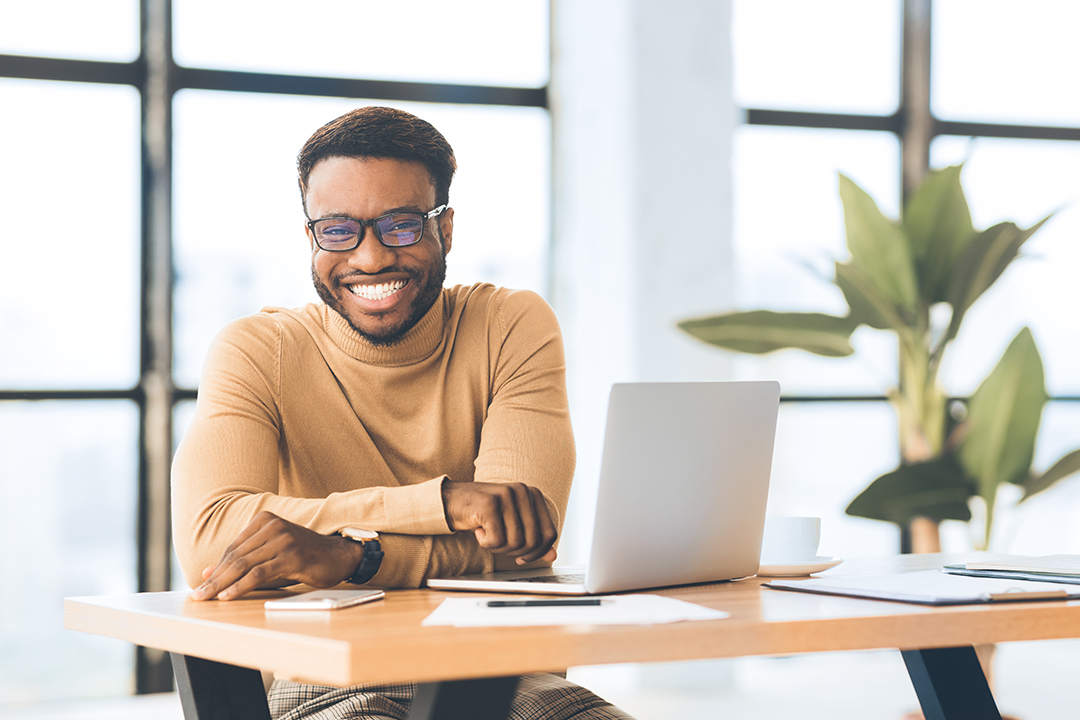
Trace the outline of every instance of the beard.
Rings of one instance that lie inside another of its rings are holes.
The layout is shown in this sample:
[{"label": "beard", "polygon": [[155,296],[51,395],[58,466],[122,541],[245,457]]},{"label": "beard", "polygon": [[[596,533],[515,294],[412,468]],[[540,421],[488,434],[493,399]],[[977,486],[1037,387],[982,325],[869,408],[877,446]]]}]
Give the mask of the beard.
[{"label": "beard", "polygon": [[[413,301],[404,320],[396,325],[383,328],[376,332],[363,329],[350,317],[345,308],[331,289],[317,274],[313,264],[311,270],[313,283],[319,296],[325,304],[336,311],[350,326],[359,335],[375,346],[385,347],[397,344],[420,320],[430,309],[440,296],[446,276],[446,267],[445,252],[440,249],[426,273],[422,269],[410,267],[391,267],[387,271],[400,272],[408,276],[410,284],[415,284],[420,289]],[[340,292],[350,292],[340,283],[344,276],[331,279],[335,291]],[[355,273],[347,277],[356,277]]]}]

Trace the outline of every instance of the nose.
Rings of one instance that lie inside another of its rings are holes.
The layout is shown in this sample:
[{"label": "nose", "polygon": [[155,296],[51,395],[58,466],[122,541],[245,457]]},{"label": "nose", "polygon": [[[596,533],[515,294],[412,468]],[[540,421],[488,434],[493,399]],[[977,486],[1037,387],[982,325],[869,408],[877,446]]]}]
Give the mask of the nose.
[{"label": "nose", "polygon": [[393,265],[396,261],[396,254],[394,250],[382,244],[375,235],[374,228],[365,226],[361,229],[361,233],[359,245],[351,251],[348,259],[349,265],[369,274],[375,274]]}]

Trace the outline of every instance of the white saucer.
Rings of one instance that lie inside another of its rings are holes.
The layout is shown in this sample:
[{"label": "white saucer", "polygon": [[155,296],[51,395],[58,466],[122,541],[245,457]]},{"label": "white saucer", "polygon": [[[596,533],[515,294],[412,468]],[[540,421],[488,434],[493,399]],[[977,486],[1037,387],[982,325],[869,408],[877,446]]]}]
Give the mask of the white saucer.
[{"label": "white saucer", "polygon": [[818,556],[811,560],[794,562],[783,564],[775,564],[761,565],[757,573],[760,577],[792,577],[803,576],[829,569],[841,563],[843,559],[838,557]]}]

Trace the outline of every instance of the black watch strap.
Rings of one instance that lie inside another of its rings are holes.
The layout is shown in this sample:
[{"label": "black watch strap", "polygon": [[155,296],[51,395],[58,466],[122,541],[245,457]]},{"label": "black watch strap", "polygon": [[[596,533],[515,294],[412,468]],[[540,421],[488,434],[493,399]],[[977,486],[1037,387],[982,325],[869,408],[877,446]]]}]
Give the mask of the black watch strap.
[{"label": "black watch strap", "polygon": [[364,584],[370,581],[377,573],[381,565],[384,555],[377,534],[372,531],[360,530],[353,528],[347,528],[339,532],[342,536],[363,545],[363,553],[361,561],[354,572],[346,581],[351,584]]},{"label": "black watch strap", "polygon": [[354,584],[364,584],[370,581],[377,573],[381,565],[384,555],[379,540],[371,540],[363,543],[363,557],[355,572],[348,578],[347,582]]}]

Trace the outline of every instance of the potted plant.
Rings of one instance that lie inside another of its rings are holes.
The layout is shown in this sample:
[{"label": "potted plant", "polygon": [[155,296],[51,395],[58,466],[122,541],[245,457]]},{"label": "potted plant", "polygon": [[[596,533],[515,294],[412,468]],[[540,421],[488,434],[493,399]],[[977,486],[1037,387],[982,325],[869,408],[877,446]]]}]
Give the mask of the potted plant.
[{"label": "potted plant", "polygon": [[977,496],[985,504],[985,526],[975,548],[984,549],[989,541],[998,487],[1004,482],[1022,486],[1024,501],[1080,469],[1080,449],[1069,453],[1041,473],[1031,467],[1043,407],[1047,399],[1042,361],[1031,331],[1025,327],[1015,336],[992,371],[966,401],[950,400],[937,378],[945,354],[970,308],[1020,254],[1021,247],[1049,218],[1025,230],[1008,221],[983,230],[974,229],[960,179],[962,165],[932,171],[907,201],[900,221],[887,218],[868,194],[842,174],[839,181],[850,260],[836,263],[833,282],[841,290],[850,310],[846,316],[760,310],[722,314],[679,322],[679,327],[700,340],[730,350],[758,355],[789,347],[835,358],[853,354],[850,337],[862,325],[895,334],[899,350],[899,383],[887,393],[898,415],[901,463],[874,481],[847,506],[847,514],[893,522],[905,529],[916,519],[928,518],[934,535],[941,520],[971,520],[970,500]]}]

